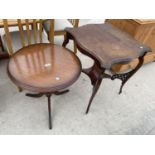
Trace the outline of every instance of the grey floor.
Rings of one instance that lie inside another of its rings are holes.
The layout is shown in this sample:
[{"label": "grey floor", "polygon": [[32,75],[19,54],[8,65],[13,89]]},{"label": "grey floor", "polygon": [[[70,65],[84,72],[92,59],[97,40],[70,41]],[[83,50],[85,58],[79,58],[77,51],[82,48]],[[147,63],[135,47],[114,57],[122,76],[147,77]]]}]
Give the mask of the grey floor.
[{"label": "grey floor", "polygon": [[[89,79],[86,75],[82,74],[75,84],[70,87],[70,92],[61,96],[52,96],[53,130],[48,130],[48,118],[47,99],[44,97],[38,99],[26,97],[25,92],[19,93],[14,85],[7,76],[6,70],[7,60],[4,60],[0,62],[0,134],[125,134],[129,135],[134,134],[155,134],[155,81],[154,83],[155,75],[155,63],[151,63],[143,66],[129,81],[125,86],[121,95],[118,94],[120,84],[119,80],[112,81],[108,79],[104,79],[100,88],[92,104],[92,106],[88,115],[84,115],[92,89]],[[78,55],[82,62],[83,68],[92,65],[92,60],[79,53]]]}]

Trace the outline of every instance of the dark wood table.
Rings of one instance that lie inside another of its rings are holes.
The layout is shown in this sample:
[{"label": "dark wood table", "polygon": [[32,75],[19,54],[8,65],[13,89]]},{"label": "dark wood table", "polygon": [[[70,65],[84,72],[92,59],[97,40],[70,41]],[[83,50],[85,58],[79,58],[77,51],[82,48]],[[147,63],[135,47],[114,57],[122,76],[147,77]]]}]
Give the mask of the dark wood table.
[{"label": "dark wood table", "polygon": [[[91,68],[85,69],[83,69],[83,72],[87,75],[88,75],[90,79],[93,86],[93,89],[91,97],[87,108],[86,113],[88,113],[90,107],[93,99],[95,96],[99,88],[103,78],[109,78],[112,80],[116,79],[120,79],[122,82],[119,93],[120,94],[124,85],[129,79],[129,78],[133,76],[143,64],[145,54],[151,51],[152,50],[148,47],[137,41],[130,36],[126,33],[111,25],[111,24],[106,23],[104,24],[93,24],[87,25],[77,28],[66,28],[66,37],[63,44],[64,48],[70,39],[74,40],[80,52],[90,57],[94,60],[94,64]],[[125,73],[119,74],[106,74],[105,71],[107,70],[111,70],[111,69],[114,64],[123,63],[123,64],[128,63],[138,57],[139,61],[139,62],[137,66],[132,70]]]},{"label": "dark wood table", "polygon": [[77,80],[80,75],[81,71],[81,65],[80,61],[77,56],[67,49],[57,45],[48,44],[44,43],[40,43],[42,44],[38,44],[30,45],[21,49],[14,54],[13,55],[10,59],[8,65],[8,74],[10,78],[14,83],[17,86],[23,89],[27,90],[31,92],[35,92],[38,94],[26,94],[27,96],[34,97],[41,97],[42,95],[46,95],[48,99],[49,122],[49,126],[50,130],[52,128],[51,111],[50,98],[52,94],[59,95],[60,95],[69,91],[68,90],[64,90],[67,88]]}]

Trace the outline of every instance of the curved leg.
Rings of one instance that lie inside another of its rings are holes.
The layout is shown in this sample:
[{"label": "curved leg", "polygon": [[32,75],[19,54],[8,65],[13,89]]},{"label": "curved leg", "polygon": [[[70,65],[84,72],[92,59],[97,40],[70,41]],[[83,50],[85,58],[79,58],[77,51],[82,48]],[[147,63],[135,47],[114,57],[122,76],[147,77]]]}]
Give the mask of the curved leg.
[{"label": "curved leg", "polygon": [[119,93],[120,95],[122,92],[123,87],[128,80],[140,69],[143,64],[144,60],[144,57],[146,53],[144,53],[144,55],[140,57],[139,58],[139,62],[135,69],[134,69],[131,71],[127,73],[121,74],[117,74],[112,76],[111,78],[112,80],[116,79],[120,79],[122,82]]},{"label": "curved leg", "polygon": [[92,67],[85,69],[82,70],[82,72],[86,74],[90,79],[91,81],[92,86],[93,84],[93,91],[87,107],[86,114],[88,114],[91,104],[101,84],[103,78],[108,78],[108,75],[104,73],[105,69],[100,67],[95,61],[94,64]]},{"label": "curved leg", "polygon": [[77,49],[75,41],[73,41],[74,49],[74,53],[77,54]]},{"label": "curved leg", "polygon": [[46,95],[48,99],[48,107],[49,121],[49,129],[52,129],[52,122],[51,109],[51,102],[50,97],[51,99],[51,94],[46,94]]},{"label": "curved leg", "polygon": [[86,114],[88,114],[91,104],[100,86],[102,81],[102,77],[101,79],[98,79],[93,87],[93,90],[92,95],[89,101],[89,103],[87,107]]},{"label": "curved leg", "polygon": [[67,43],[68,45],[69,39],[67,32],[65,36],[64,34],[64,41],[62,45],[64,47],[66,47]]}]

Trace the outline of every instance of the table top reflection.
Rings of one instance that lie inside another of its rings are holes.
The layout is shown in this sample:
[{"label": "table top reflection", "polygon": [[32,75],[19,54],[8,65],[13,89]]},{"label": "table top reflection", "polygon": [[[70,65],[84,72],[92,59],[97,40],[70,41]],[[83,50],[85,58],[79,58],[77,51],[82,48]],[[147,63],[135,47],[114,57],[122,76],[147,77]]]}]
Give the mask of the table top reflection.
[{"label": "table top reflection", "polygon": [[14,82],[14,83],[23,88],[32,90],[33,91],[40,89],[40,92],[47,92],[56,91],[72,84],[78,77],[81,71],[81,64],[78,58],[70,51],[60,46],[48,44],[35,44],[37,45],[32,45],[24,48],[15,53],[13,57],[11,58],[9,63],[8,66],[8,71],[9,75]]}]

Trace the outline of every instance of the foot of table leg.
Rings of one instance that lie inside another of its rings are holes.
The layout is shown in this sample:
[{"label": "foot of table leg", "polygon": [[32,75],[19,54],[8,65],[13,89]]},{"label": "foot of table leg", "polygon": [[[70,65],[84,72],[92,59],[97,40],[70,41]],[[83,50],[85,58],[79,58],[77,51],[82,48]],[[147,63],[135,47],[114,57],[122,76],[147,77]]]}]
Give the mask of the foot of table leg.
[{"label": "foot of table leg", "polygon": [[22,88],[18,87],[17,88],[19,92],[22,92]]},{"label": "foot of table leg", "polygon": [[144,53],[144,55],[139,58],[139,62],[135,69],[134,69],[131,71],[127,73],[121,74],[117,74],[112,76],[111,79],[112,80],[116,79],[120,79],[122,82],[119,92],[120,95],[122,92],[123,87],[128,80],[140,69],[143,64],[144,60],[144,57],[146,53]]},{"label": "foot of table leg", "polygon": [[93,85],[93,90],[92,95],[89,101],[89,103],[86,110],[86,114],[88,114],[92,101],[94,98],[101,84],[102,80],[102,78],[97,81],[96,82],[94,86]]},{"label": "foot of table leg", "polygon": [[56,92],[53,94],[57,95],[61,95],[69,92],[69,90],[65,90],[60,92]]},{"label": "foot of table leg", "polygon": [[51,109],[51,94],[48,94],[46,95],[48,99],[48,107],[49,121],[49,129],[52,129],[52,122]]},{"label": "foot of table leg", "polygon": [[43,96],[43,94],[42,93],[34,94],[26,93],[26,96],[31,97],[38,98]]}]

